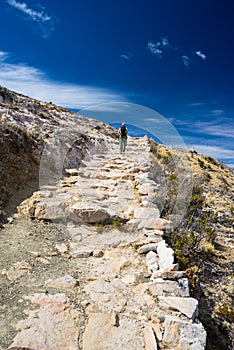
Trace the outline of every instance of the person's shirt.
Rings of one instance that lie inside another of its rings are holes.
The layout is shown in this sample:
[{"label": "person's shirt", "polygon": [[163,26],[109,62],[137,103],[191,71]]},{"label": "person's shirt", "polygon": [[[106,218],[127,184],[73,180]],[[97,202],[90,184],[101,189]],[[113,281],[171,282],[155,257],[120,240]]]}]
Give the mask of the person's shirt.
[{"label": "person's shirt", "polygon": [[[127,137],[128,133],[128,130],[126,126],[124,125],[124,129],[123,127],[123,126],[120,127],[118,131],[119,131],[119,135],[123,137]],[[124,130],[123,132],[123,128]]]}]

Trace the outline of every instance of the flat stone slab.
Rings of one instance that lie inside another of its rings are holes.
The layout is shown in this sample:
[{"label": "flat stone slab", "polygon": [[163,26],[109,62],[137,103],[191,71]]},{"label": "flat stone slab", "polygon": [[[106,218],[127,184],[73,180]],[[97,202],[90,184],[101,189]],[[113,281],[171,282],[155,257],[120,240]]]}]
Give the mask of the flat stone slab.
[{"label": "flat stone slab", "polygon": [[83,350],[102,350],[106,349],[113,350],[111,349],[120,350],[126,349],[131,350],[143,350],[145,349],[143,336],[141,334],[141,330],[138,324],[134,320],[120,319],[116,323],[116,317],[115,317],[115,322],[113,322],[113,315],[111,314],[93,313],[89,318],[85,331],[83,338]]},{"label": "flat stone slab", "polygon": [[62,202],[59,200],[55,201],[57,200],[52,199],[47,201],[41,202],[36,204],[34,215],[36,219],[41,220],[50,220],[54,221],[63,219],[67,216],[65,212],[66,205]]},{"label": "flat stone slab", "polygon": [[149,219],[141,220],[143,221],[139,224],[138,229],[146,228],[147,229],[153,229],[160,230],[164,231],[168,233],[172,232],[173,228],[173,224],[171,221],[161,218],[147,218]]},{"label": "flat stone slab", "polygon": [[153,208],[137,207],[134,211],[134,218],[137,219],[146,220],[150,218],[156,219],[160,217],[160,213],[158,209],[157,208]]},{"label": "flat stone slab", "polygon": [[[99,307],[104,307],[111,310],[122,311],[126,304],[126,299],[123,295],[121,290],[120,290],[119,286],[115,287],[115,282],[113,279],[111,283],[106,281],[101,278],[98,279],[94,281],[93,281],[86,285],[85,290],[90,296],[92,300],[99,304]],[[126,286],[123,286],[123,290],[124,288]]]},{"label": "flat stone slab", "polygon": [[150,244],[146,244],[142,246],[138,249],[138,253],[141,254],[146,254],[150,251],[152,251],[156,252],[157,250],[157,248],[158,244],[156,243],[148,243]]},{"label": "flat stone slab", "polygon": [[206,332],[204,328],[201,323],[193,323],[184,321],[176,317],[170,316],[166,316],[165,320],[164,325],[165,330],[163,338],[163,342],[168,349],[179,350],[185,349],[188,350],[204,350],[206,347]]},{"label": "flat stone slab", "polygon": [[166,271],[162,273],[161,276],[164,280],[177,280],[182,278],[186,278],[187,276],[185,271]]},{"label": "flat stone slab", "polygon": [[79,329],[76,325],[76,321],[79,317],[78,313],[70,306],[69,300],[65,294],[45,295],[47,294],[36,294],[33,296],[28,298],[31,302],[40,306],[39,310],[29,311],[28,318],[19,322],[17,326],[18,333],[12,343],[10,348],[22,349],[26,348],[33,349],[39,349],[62,350],[66,349],[73,350],[77,350],[77,340],[79,336]]},{"label": "flat stone slab", "polygon": [[71,208],[74,214],[81,220],[86,223],[93,224],[97,223],[101,223],[105,224],[112,223],[114,220],[122,222],[127,222],[126,218],[122,217],[121,217],[116,213],[107,209],[99,207],[82,207],[81,208],[80,203],[76,203]]},{"label": "flat stone slab", "polygon": [[47,280],[45,283],[45,286],[48,287],[62,289],[73,289],[76,287],[77,283],[77,282],[73,277],[69,275],[65,275],[65,276],[54,279]]},{"label": "flat stone slab", "polygon": [[190,296],[189,292],[189,288],[187,279],[181,279],[177,281],[169,281],[171,280],[166,281],[160,278],[159,278],[154,282],[149,284],[149,289],[152,295],[155,296],[171,296],[188,297]]},{"label": "flat stone slab", "polygon": [[65,172],[71,176],[75,176],[79,175],[79,169],[75,168],[70,168],[72,169],[65,169]]},{"label": "flat stone slab", "polygon": [[159,297],[160,304],[164,305],[165,304],[166,304],[172,309],[180,311],[183,314],[194,321],[197,316],[198,318],[198,301],[194,298],[189,297],[185,298],[179,297]]}]

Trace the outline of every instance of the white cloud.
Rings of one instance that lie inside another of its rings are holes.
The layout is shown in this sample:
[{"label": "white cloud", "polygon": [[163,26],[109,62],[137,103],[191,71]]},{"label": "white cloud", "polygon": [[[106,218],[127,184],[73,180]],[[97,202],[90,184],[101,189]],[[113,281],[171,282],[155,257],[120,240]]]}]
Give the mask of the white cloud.
[{"label": "white cloud", "polygon": [[161,56],[163,52],[162,50],[158,48],[159,46],[160,48],[161,44],[160,42],[154,43],[151,41],[149,41],[147,45],[147,49],[151,52],[152,55],[156,55],[160,57],[161,57]]},{"label": "white cloud", "polygon": [[[143,120],[144,122],[148,122],[156,124],[160,124],[161,123],[161,119],[155,118],[144,118]],[[169,120],[168,117],[167,120]]]},{"label": "white cloud", "polygon": [[193,102],[195,103],[190,103],[189,106],[196,107],[204,106],[206,104],[203,102]]},{"label": "white cloud", "polygon": [[1,51],[0,52],[0,62],[5,60],[7,58],[8,54],[7,52]]},{"label": "white cloud", "polygon": [[25,14],[29,16],[31,20],[35,21],[39,21],[46,22],[51,20],[51,16],[48,15],[42,11],[36,11],[28,7],[26,3],[22,3],[18,2],[15,0],[7,0],[7,3],[13,7],[14,7]]},{"label": "white cloud", "polygon": [[203,59],[201,60],[205,60],[207,56],[203,53],[200,51],[196,51],[196,53],[195,51],[196,55],[200,57],[201,58]]},{"label": "white cloud", "polygon": [[133,58],[135,56],[131,53],[123,53],[125,54],[121,54],[120,57],[125,60],[129,60]]},{"label": "white cloud", "polygon": [[[192,61],[190,57],[186,55],[182,55],[183,52],[182,49],[174,45],[173,43],[171,44],[167,38],[168,37],[162,37],[159,41],[155,42],[151,41],[149,41],[147,45],[147,49],[149,50],[152,55],[156,55],[161,58],[163,54],[167,51],[174,52],[174,56],[175,55],[179,56],[180,54],[183,63],[186,67],[190,67],[191,61]],[[205,60],[207,56],[202,52],[200,51],[193,52],[190,55],[195,54],[201,58],[203,60]]]},{"label": "white cloud", "polygon": [[232,124],[227,120],[226,119],[224,124],[224,122],[220,123],[210,122],[196,122],[194,125],[193,132],[207,134],[207,135],[220,136],[225,137],[234,138],[234,131],[233,133],[234,128],[233,124]]},{"label": "white cloud", "polygon": [[40,11],[37,11],[29,7],[26,3],[17,1],[15,0],[6,0],[7,3],[14,8],[18,10],[25,15],[25,18],[37,23],[37,27],[39,28],[42,33],[43,38],[47,38],[51,32],[55,29],[54,25],[57,20],[55,17],[47,14],[42,6],[40,6]]},{"label": "white cloud", "polygon": [[167,47],[169,47],[169,42],[167,38],[166,37],[162,37],[160,40],[155,43],[151,41],[149,41],[147,45],[147,49],[151,52],[152,55],[158,55],[156,56],[161,57],[164,49]]},{"label": "white cloud", "polygon": [[79,109],[98,104],[109,102],[125,101],[126,99],[121,95],[110,90],[99,87],[85,86],[59,82],[50,80],[43,72],[36,68],[23,64],[12,64],[0,60],[0,85],[1,85],[15,91],[40,100],[45,101],[51,101],[56,104],[62,106],[73,109]]},{"label": "white cloud", "polygon": [[223,159],[227,160],[230,159],[234,159],[234,151],[232,150],[217,146],[211,146],[196,144],[187,144],[187,146],[188,148],[196,150],[199,153],[207,156],[211,156],[215,158],[216,159]]},{"label": "white cloud", "polygon": [[215,109],[215,110],[210,111],[210,115],[215,116],[213,117],[217,117],[223,115],[224,111],[224,110],[219,109]]},{"label": "white cloud", "polygon": [[165,37],[164,36],[161,40],[161,44],[164,46],[169,46],[169,42],[167,38]]},{"label": "white cloud", "polygon": [[125,54],[122,54],[120,57],[126,60],[130,60],[130,59],[129,55]]},{"label": "white cloud", "polygon": [[189,57],[185,55],[184,55],[180,58],[182,58],[183,63],[186,67],[190,67],[190,63],[191,61]]}]

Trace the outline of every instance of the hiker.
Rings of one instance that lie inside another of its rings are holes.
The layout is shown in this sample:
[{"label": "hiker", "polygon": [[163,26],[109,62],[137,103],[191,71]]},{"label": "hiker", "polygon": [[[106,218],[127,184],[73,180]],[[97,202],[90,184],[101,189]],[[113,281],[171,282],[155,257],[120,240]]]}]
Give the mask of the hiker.
[{"label": "hiker", "polygon": [[124,121],[118,131],[119,133],[119,137],[120,153],[125,152],[127,141],[128,130],[126,126],[126,124]]}]

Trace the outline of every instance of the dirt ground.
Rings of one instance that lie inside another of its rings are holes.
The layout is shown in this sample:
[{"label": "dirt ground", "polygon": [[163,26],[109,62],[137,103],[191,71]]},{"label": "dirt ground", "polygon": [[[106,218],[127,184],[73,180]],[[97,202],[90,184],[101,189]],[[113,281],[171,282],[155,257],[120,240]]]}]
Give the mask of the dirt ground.
[{"label": "dirt ground", "polygon": [[[55,247],[58,244],[66,242],[67,238],[65,233],[58,230],[54,224],[37,221],[33,221],[26,218],[20,217],[13,220],[11,224],[7,224],[4,229],[0,231],[1,240],[0,251],[0,311],[1,315],[0,322],[0,347],[7,348],[16,334],[15,327],[18,321],[27,317],[23,311],[32,307],[30,302],[27,301],[22,297],[36,293],[47,293],[44,285],[45,281],[58,275],[69,274],[76,277],[78,282],[79,278],[77,268],[68,257],[61,257],[61,255]],[[19,262],[25,262],[30,264],[19,270],[22,275],[20,278],[16,278],[18,271],[11,268]],[[75,298],[74,292],[71,291],[69,296],[73,301]],[[7,279],[7,272],[12,271],[11,275]]]}]

